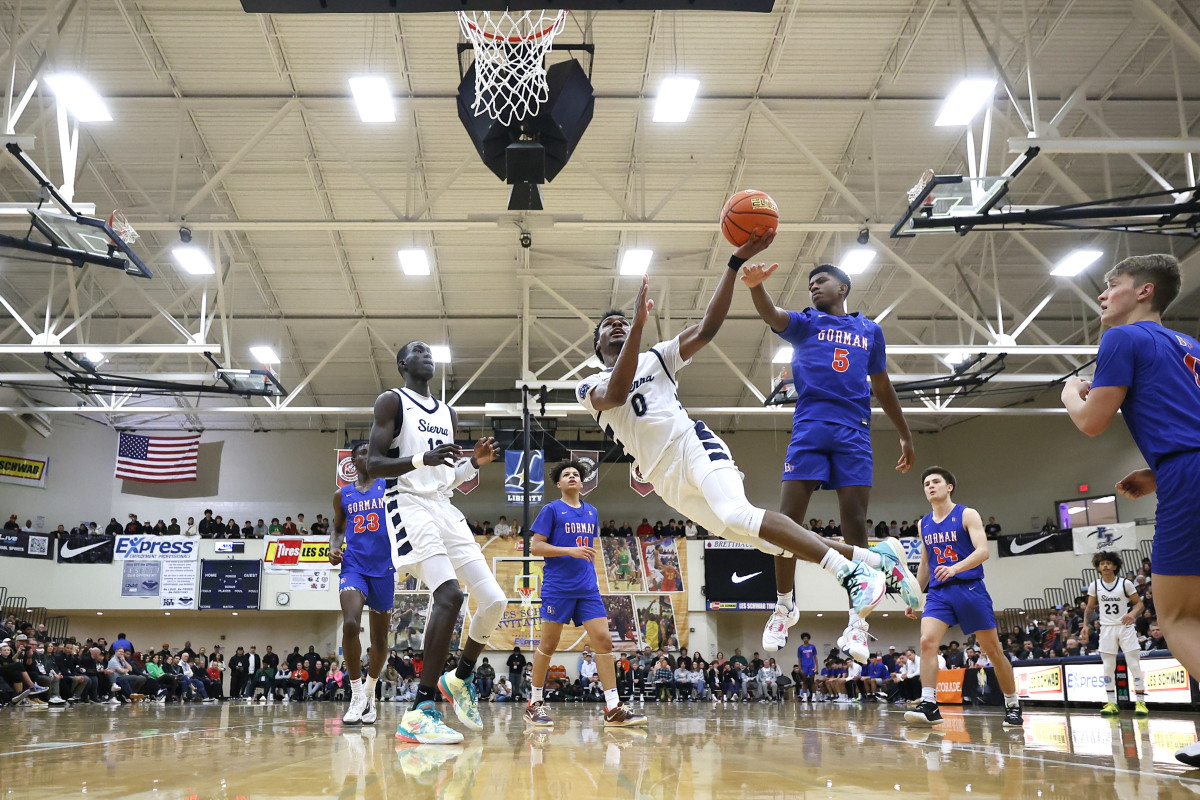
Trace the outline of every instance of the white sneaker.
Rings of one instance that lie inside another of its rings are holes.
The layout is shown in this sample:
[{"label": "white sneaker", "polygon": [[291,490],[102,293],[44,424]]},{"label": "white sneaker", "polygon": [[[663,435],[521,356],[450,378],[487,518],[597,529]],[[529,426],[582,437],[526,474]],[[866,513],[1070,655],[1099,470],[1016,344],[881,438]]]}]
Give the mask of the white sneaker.
[{"label": "white sneaker", "polygon": [[364,691],[356,689],[353,693],[349,708],[343,718],[343,723],[353,725],[361,724],[364,711],[366,711],[368,703],[368,699]]},{"label": "white sneaker", "polygon": [[105,705],[120,705],[120,701],[114,696],[110,695],[107,700],[103,701]]},{"label": "white sneaker", "polygon": [[861,664],[867,663],[870,655],[868,643],[868,623],[862,619],[856,619],[848,625],[843,634],[837,641],[837,645],[842,652]]},{"label": "white sneaker", "polygon": [[777,604],[768,620],[763,632],[762,645],[765,652],[778,652],[786,645],[788,638],[788,629],[798,622],[800,613],[797,605],[794,601],[790,611]]},{"label": "white sneaker", "polygon": [[366,708],[361,717],[361,725],[373,725],[377,719],[377,704],[371,695],[364,693],[368,702]]},{"label": "white sneaker", "polygon": [[66,701],[58,695],[53,695],[55,696],[49,697],[47,702],[51,705],[62,705],[66,704]]}]

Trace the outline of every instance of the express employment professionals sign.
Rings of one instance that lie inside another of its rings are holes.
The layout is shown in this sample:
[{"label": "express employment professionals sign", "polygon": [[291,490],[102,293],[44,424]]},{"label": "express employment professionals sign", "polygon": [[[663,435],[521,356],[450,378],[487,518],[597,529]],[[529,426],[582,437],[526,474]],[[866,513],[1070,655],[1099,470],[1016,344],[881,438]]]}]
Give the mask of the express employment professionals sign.
[{"label": "express employment professionals sign", "polygon": [[116,561],[135,560],[196,560],[198,556],[198,542],[193,538],[180,536],[130,535],[121,535],[116,537],[114,556]]}]

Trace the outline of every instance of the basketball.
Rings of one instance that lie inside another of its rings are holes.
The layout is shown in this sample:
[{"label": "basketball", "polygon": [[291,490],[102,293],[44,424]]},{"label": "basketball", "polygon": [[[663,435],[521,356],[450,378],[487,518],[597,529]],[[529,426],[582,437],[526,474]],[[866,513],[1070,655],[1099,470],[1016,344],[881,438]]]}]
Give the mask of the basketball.
[{"label": "basketball", "polygon": [[778,206],[770,196],[763,192],[755,190],[742,190],[731,197],[724,206],[720,216],[721,229],[727,241],[738,248],[746,243],[756,228],[762,227],[773,231],[777,229],[779,217]]}]

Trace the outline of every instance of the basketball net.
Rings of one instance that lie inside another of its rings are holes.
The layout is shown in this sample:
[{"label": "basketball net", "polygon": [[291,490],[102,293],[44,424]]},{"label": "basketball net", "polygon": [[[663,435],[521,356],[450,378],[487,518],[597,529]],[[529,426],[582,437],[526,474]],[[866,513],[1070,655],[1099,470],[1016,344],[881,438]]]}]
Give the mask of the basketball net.
[{"label": "basketball net", "polygon": [[537,590],[538,577],[533,574],[518,574],[515,578],[514,583],[515,589],[519,595],[523,613],[532,608]]},{"label": "basketball net", "polygon": [[495,11],[459,11],[458,16],[462,33],[474,49],[475,83],[475,100],[471,107],[477,117],[484,114],[506,126],[538,114],[542,104],[549,100],[549,90],[546,78],[545,58],[556,36],[565,28],[567,10]]},{"label": "basketball net", "polygon": [[120,210],[114,210],[109,219],[109,225],[121,240],[127,245],[131,245],[137,241],[139,235]]}]

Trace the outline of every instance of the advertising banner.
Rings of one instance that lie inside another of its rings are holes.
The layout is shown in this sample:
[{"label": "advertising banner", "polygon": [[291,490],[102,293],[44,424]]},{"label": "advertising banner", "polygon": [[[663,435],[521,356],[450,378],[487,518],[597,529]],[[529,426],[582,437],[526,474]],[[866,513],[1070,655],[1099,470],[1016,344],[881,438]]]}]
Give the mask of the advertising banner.
[{"label": "advertising banner", "polygon": [[86,564],[103,564],[112,563],[114,559],[115,540],[114,536],[104,534],[90,535],[85,533],[71,535],[64,539],[60,540],[57,558],[58,563]]},{"label": "advertising banner", "polygon": [[1131,522],[1106,525],[1073,528],[1073,537],[1074,553],[1082,555],[1088,555],[1103,551],[1134,549],[1137,545],[1136,524]]},{"label": "advertising banner", "polygon": [[122,563],[122,576],[121,597],[159,597],[161,580],[161,561],[137,561],[129,560]]},{"label": "advertising banner", "polygon": [[0,556],[45,559],[52,559],[54,555],[50,536],[46,535],[22,531],[4,530],[0,535]]},{"label": "advertising banner", "polygon": [[1014,666],[1014,673],[1017,685],[1018,695],[1022,699],[1064,702],[1065,696],[1062,674],[1062,667],[1058,665]]},{"label": "advertising banner", "polygon": [[1064,677],[1066,692],[1066,699],[1071,702],[1090,702],[1103,703],[1107,702],[1107,694],[1105,688],[1103,664],[1067,663],[1064,667]]},{"label": "advertising banner", "polygon": [[1175,658],[1142,659],[1142,666],[1148,703],[1191,704],[1190,676],[1185,667]]},{"label": "advertising banner", "polygon": [[960,668],[942,669],[938,670],[936,693],[937,703],[959,704],[963,703],[963,681],[967,670]]},{"label": "advertising banner", "polygon": [[[505,504],[511,506],[524,505],[524,451],[508,449],[505,453]],[[543,502],[544,480],[544,454],[542,450],[530,450],[528,459],[530,504],[540,506]]]},{"label": "advertising banner", "polygon": [[116,539],[114,558],[119,561],[134,560],[181,560],[196,561],[199,553],[198,541],[194,537],[142,535],[118,535]]},{"label": "advertising banner", "polygon": [[307,539],[300,537],[286,537],[268,536],[265,540],[264,562],[268,572],[279,573],[297,570],[329,569],[333,566],[329,562],[329,539]]},{"label": "advertising banner", "polygon": [[0,482],[30,487],[45,488],[48,468],[48,457],[39,455],[23,454],[0,451]]},{"label": "advertising banner", "polygon": [[194,559],[188,560],[174,559],[161,561],[161,583],[159,593],[161,609],[193,609],[197,608],[196,593],[196,586],[198,561]]},{"label": "advertising banner", "polygon": [[335,482],[337,487],[341,488],[347,485],[353,484],[357,477],[357,471],[352,459],[352,450],[348,449],[337,449],[335,452]]},{"label": "advertising banner", "polygon": [[598,473],[600,452],[596,450],[570,450],[570,459],[578,462],[585,468],[582,477],[583,484],[580,495],[586,495],[598,486]]},{"label": "advertising banner", "polygon": [[1028,555],[1036,555],[1055,552],[1068,552],[1072,550],[1073,544],[1073,538],[1070,530],[1065,532],[1041,533],[1042,532],[1000,536],[996,539],[1000,557],[1008,557]]}]

